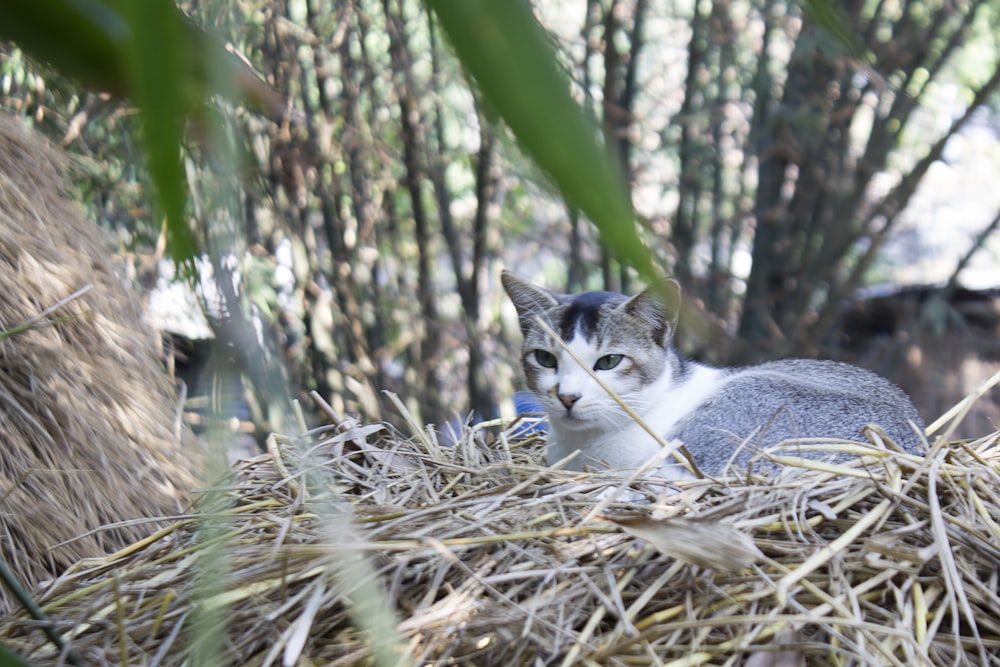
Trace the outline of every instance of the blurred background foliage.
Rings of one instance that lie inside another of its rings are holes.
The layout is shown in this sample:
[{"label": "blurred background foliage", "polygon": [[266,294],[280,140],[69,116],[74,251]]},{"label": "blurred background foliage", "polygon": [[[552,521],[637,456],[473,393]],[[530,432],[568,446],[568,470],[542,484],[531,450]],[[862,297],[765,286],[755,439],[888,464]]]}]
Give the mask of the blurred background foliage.
[{"label": "blurred background foliage", "polygon": [[[174,69],[153,60],[131,76],[180,76],[182,80],[125,92],[60,66],[58,56],[40,54],[30,36],[7,29],[0,57],[0,104],[75,155],[75,186],[89,215],[113,236],[125,265],[152,302],[171,288],[179,231],[208,252],[190,281],[207,315],[205,331],[192,333],[183,313],[165,327],[190,337],[214,334],[258,391],[280,376],[297,391],[318,390],[340,413],[386,419],[382,390],[394,391],[426,422],[443,423],[457,415],[493,416],[518,381],[517,333],[497,286],[501,266],[566,291],[588,288],[635,290],[644,282],[630,266],[645,261],[628,237],[602,245],[587,216],[608,231],[636,227],[658,270],[678,280],[688,306],[681,341],[683,349],[716,363],[738,363],[782,355],[839,355],[842,303],[880,273],[880,251],[900,225],[901,215],[951,138],[973,121],[995,125],[999,80],[996,0],[863,0],[835,3],[770,0],[541,0],[509,3],[550,30],[551,46],[564,79],[533,71],[508,23],[505,44],[489,40],[505,27],[486,3],[428,2],[441,20],[416,0],[221,0],[183,3]],[[185,117],[183,153],[152,144],[130,99],[147,114],[165,99]],[[149,167],[184,174],[183,225],[166,235],[161,210],[177,220],[176,201],[154,209]],[[567,140],[559,119],[593,133],[611,166]],[[191,81],[209,81],[210,99],[187,92]],[[567,118],[566,92],[580,105],[582,121]],[[568,192],[563,175],[596,171]],[[918,340],[919,312],[901,342]],[[472,88],[457,54],[480,85]],[[143,59],[125,48],[116,58]],[[523,81],[527,94],[507,95]]]}]

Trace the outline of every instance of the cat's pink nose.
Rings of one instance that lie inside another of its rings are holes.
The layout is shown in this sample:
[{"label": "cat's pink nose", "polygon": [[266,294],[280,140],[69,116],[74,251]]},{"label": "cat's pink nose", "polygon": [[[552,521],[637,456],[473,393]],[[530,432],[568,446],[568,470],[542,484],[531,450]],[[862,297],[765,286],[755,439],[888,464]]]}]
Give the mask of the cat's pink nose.
[{"label": "cat's pink nose", "polygon": [[565,407],[569,411],[573,406],[580,398],[580,394],[559,394],[558,397],[560,401]]}]

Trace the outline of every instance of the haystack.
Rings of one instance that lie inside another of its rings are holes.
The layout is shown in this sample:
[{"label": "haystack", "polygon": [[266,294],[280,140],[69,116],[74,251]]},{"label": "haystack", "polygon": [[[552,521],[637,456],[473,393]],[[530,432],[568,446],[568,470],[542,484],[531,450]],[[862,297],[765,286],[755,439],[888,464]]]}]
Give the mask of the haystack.
[{"label": "haystack", "polygon": [[[143,323],[139,301],[115,274],[99,229],[84,219],[77,205],[69,199],[62,177],[66,156],[41,138],[26,131],[16,120],[0,116],[0,332],[0,429],[3,433],[0,460],[0,557],[28,584],[52,577],[82,558],[106,555],[145,536],[155,528],[142,520],[152,517],[173,516],[188,505],[188,491],[192,485],[191,453],[181,442],[174,387],[163,368],[159,336]],[[10,603],[6,590],[0,590],[0,613]]]},{"label": "haystack", "polygon": [[0,641],[37,664],[59,663],[70,651],[88,664],[178,665],[214,646],[218,665],[334,665],[401,664],[457,665],[765,665],[780,655],[794,665],[985,665],[1000,662],[1000,434],[973,443],[937,443],[925,458],[901,453],[872,433],[870,443],[833,443],[862,457],[837,467],[801,460],[776,479],[733,477],[665,486],[662,481],[547,469],[540,465],[540,440],[490,436],[478,426],[466,428],[453,446],[440,446],[434,434],[415,427],[408,438],[379,426],[342,425],[316,431],[299,441],[272,439],[270,453],[244,462],[211,496],[228,504],[184,518],[150,539],[107,558],[82,562],[35,594],[68,647],[61,653],[23,613],[0,623]]}]

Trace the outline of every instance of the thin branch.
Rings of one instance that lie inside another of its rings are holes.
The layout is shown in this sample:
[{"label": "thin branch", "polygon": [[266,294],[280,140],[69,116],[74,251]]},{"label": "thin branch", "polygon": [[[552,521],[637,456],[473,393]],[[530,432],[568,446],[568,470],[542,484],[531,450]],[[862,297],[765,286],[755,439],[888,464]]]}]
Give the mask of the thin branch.
[{"label": "thin branch", "polygon": [[8,568],[4,560],[0,558],[0,581],[20,603],[32,618],[41,623],[42,630],[51,642],[64,654],[67,661],[74,665],[83,664],[77,655],[71,650],[67,650],[67,643],[41,608],[29,594],[14,574]]},{"label": "thin branch", "polygon": [[975,254],[984,247],[985,243],[988,239],[1000,226],[1000,211],[999,209],[992,221],[979,233],[966,253],[959,261],[943,289],[942,287],[941,293],[946,300],[954,293],[958,286],[958,280],[961,273],[968,265]]},{"label": "thin branch", "polygon": [[12,336],[22,333],[30,329],[43,327],[52,325],[65,320],[73,316],[68,316],[51,320],[42,321],[46,317],[63,306],[87,293],[92,289],[92,285],[88,284],[71,294],[58,301],[27,320],[6,330],[0,330],[0,341]]}]

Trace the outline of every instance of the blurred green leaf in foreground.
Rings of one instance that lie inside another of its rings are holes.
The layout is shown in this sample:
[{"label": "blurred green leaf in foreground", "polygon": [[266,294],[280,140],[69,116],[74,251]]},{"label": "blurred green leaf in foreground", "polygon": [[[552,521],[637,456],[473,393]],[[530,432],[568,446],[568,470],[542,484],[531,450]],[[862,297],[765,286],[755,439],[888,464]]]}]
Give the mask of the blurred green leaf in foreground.
[{"label": "blurred green leaf in foreground", "polygon": [[649,253],[637,234],[630,198],[620,171],[599,139],[600,131],[571,95],[568,81],[559,67],[551,42],[533,15],[530,3],[524,0],[497,2],[490,0],[426,0],[427,5],[433,10],[467,72],[475,79],[482,94],[492,108],[508,125],[522,146],[550,176],[566,200],[589,217],[599,229],[604,240],[621,259],[635,268],[651,284],[659,283]]},{"label": "blurred green leaf in foreground", "polygon": [[16,42],[25,52],[88,87],[135,103],[143,117],[143,139],[149,170],[167,221],[168,249],[175,259],[185,264],[198,253],[197,238],[184,217],[186,194],[181,159],[184,124],[189,117],[200,112],[206,100],[215,92],[210,73],[213,67],[226,67],[242,99],[258,110],[275,113],[281,104],[262,81],[225,48],[223,44],[187,19],[172,0],[52,0],[41,3],[32,2],[6,3],[0,6],[0,38]]}]

